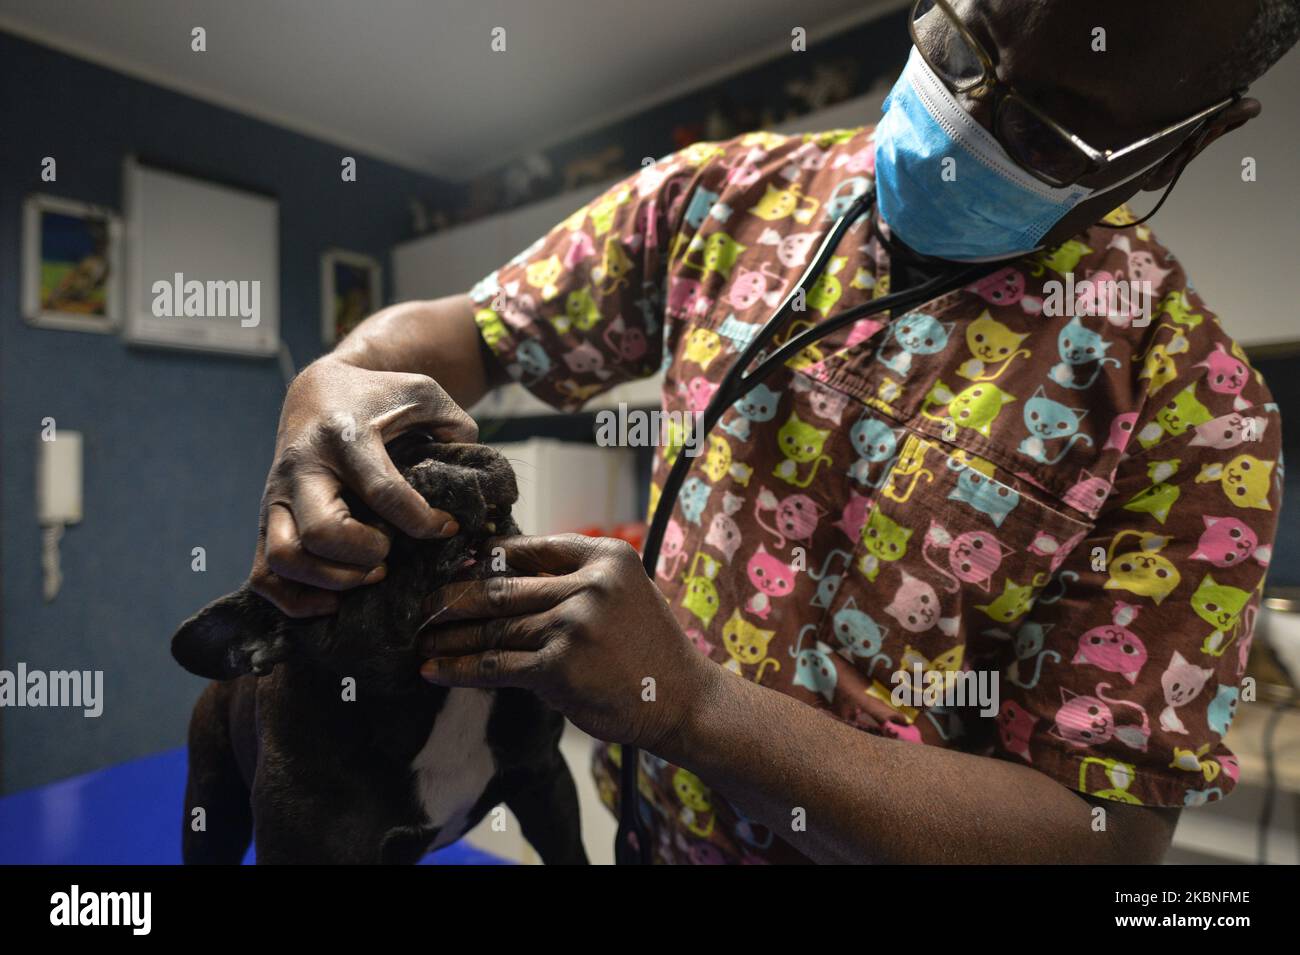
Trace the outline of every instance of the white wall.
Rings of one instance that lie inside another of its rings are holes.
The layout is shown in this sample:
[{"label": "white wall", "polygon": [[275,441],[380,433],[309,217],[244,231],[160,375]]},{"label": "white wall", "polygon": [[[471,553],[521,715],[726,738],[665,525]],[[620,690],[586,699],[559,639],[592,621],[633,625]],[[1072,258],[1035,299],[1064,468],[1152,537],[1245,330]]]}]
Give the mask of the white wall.
[{"label": "white wall", "polygon": [[[1207,148],[1187,169],[1164,208],[1150,222],[1159,239],[1178,256],[1195,286],[1229,331],[1244,344],[1255,345],[1285,341],[1300,342],[1300,325],[1295,306],[1295,282],[1300,271],[1300,118],[1300,49],[1294,49],[1249,91],[1264,104],[1261,116]],[[1253,157],[1257,162],[1257,182],[1242,182],[1242,158]],[[1155,194],[1147,194],[1134,201],[1146,200],[1149,209]]]}]

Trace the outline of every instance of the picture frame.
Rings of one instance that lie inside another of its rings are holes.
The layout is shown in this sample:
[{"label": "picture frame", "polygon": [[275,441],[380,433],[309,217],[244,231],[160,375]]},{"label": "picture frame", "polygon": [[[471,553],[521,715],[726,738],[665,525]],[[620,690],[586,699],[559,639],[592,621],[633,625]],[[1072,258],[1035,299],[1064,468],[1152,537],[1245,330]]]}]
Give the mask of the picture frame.
[{"label": "picture frame", "polygon": [[34,327],[98,333],[114,333],[122,323],[123,258],[123,228],[121,216],[105,207],[44,194],[30,194],[24,201],[23,213],[22,286],[23,313],[26,321]]},{"label": "picture frame", "polygon": [[365,318],[383,306],[382,267],[374,257],[339,249],[329,249],[321,257],[321,323],[322,343],[327,347],[333,347]]}]

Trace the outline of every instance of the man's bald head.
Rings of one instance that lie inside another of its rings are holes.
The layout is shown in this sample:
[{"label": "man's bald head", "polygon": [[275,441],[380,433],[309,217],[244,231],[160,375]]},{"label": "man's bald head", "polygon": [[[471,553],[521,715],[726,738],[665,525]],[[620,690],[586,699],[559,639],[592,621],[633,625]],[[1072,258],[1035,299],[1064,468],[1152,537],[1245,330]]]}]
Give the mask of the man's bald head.
[{"label": "man's bald head", "polygon": [[[1117,148],[1197,112],[1249,84],[1295,42],[1300,0],[1141,0],[1095,0],[1086,4],[1069,0],[952,0],[952,7],[993,59],[998,76],[1072,131],[1099,148]],[[928,17],[932,26],[943,27],[937,10]]]},{"label": "man's bald head", "polygon": [[[997,76],[1070,131],[1098,149],[1120,149],[1220,103],[1258,78],[1300,39],[1300,0],[1095,0],[1085,4],[1070,0],[949,0],[961,20],[992,58]],[[1080,181],[1100,194],[1081,203],[1047,234],[1046,243],[1059,242],[1088,226],[1140,190],[1164,189],[1183,166],[1212,141],[1260,114],[1259,102],[1243,98],[1197,128],[1133,154]],[[993,128],[992,99],[959,94],[963,106],[984,126]],[[943,14],[934,9],[918,29],[919,41],[927,41],[926,30],[946,30]]]},{"label": "man's bald head", "polygon": [[1226,80],[1233,89],[1244,89],[1261,76],[1300,40],[1300,0],[1255,0],[1255,14],[1248,29],[1222,65]]}]

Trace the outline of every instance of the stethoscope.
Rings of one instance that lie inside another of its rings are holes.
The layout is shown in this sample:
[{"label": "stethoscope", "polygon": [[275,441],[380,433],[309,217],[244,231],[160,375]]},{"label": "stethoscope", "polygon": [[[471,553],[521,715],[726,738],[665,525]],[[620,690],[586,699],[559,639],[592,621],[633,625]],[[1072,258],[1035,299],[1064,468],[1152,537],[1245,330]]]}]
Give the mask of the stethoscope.
[{"label": "stethoscope", "polygon": [[[875,190],[871,188],[856,198],[846,212],[835,221],[803,275],[734,362],[702,414],[702,436],[709,434],[727,408],[750,392],[775,369],[802,350],[846,325],[885,311],[907,311],[963,287],[1005,266],[1005,260],[953,267],[909,289],[888,294],[845,310],[788,339],[769,356],[764,352],[782,328],[795,301],[803,302],[849,229],[874,206]],[[639,813],[638,748],[624,745],[621,756],[619,823],[615,848],[617,865],[650,863],[650,845]],[[664,483],[644,544],[643,563],[646,573],[654,580],[663,538],[679,492],[693,459],[679,452]]]}]

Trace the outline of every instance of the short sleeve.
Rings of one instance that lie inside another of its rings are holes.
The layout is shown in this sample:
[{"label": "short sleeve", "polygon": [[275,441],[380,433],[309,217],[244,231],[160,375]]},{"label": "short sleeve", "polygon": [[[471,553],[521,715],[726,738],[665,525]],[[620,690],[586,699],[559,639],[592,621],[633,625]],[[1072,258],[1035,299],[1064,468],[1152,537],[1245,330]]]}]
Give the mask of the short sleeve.
[{"label": "short sleeve", "polygon": [[1015,661],[1002,670],[996,754],[1043,771],[1070,788],[1095,797],[1154,806],[1195,806],[1225,796],[1237,782],[1238,764],[1222,741],[1235,715],[1281,502],[1280,420],[1272,402],[1181,423],[1121,462],[1093,532],[1071,553],[1015,635]]},{"label": "short sleeve", "polygon": [[669,155],[621,181],[554,227],[514,258],[481,280],[470,293],[481,335],[511,377],[554,408],[575,411],[592,398],[621,383],[652,375],[663,360],[663,291],[667,262],[684,198],[708,153],[696,149]]}]

